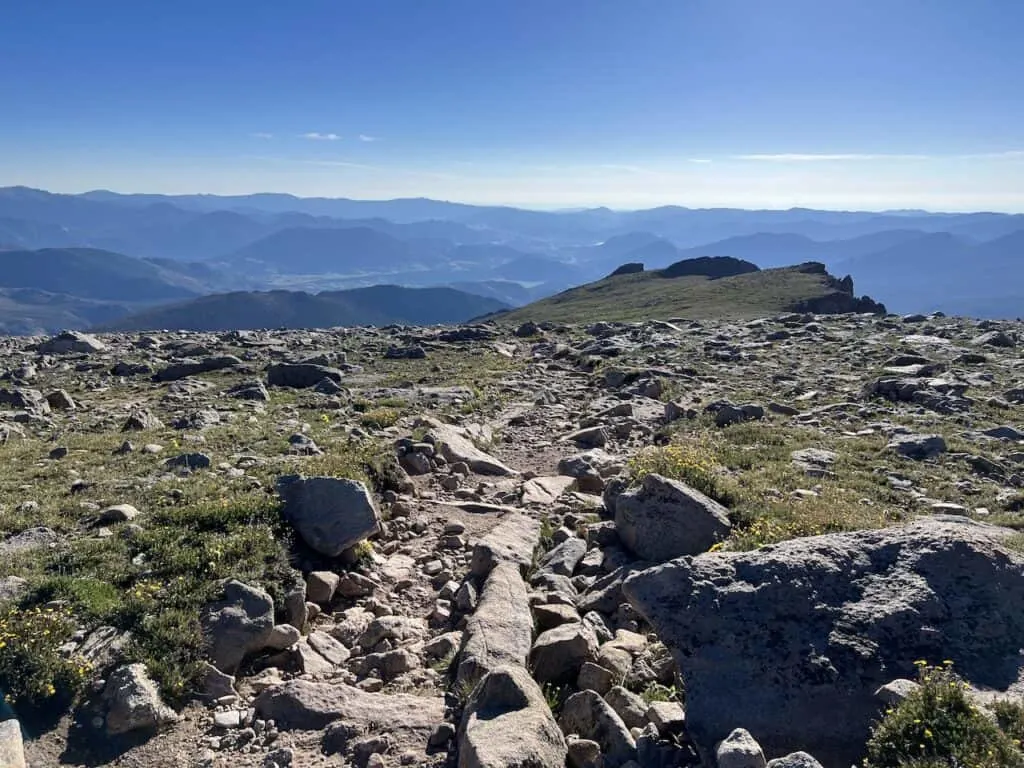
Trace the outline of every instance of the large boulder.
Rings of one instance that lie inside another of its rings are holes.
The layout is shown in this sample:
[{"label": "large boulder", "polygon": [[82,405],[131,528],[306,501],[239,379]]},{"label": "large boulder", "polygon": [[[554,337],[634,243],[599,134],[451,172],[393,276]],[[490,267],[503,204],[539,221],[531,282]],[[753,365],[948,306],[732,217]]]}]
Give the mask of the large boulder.
[{"label": "large boulder", "polygon": [[465,462],[473,472],[484,475],[511,476],[518,473],[477,447],[466,430],[429,418],[420,419],[421,425],[427,428],[427,439],[434,443],[449,463]]},{"label": "large boulder", "polygon": [[102,697],[107,706],[106,727],[108,734],[117,735],[137,730],[152,730],[178,721],[178,715],[162,701],[156,684],[150,677],[144,664],[138,663],[117,668],[108,677],[102,693]]},{"label": "large boulder", "polygon": [[680,482],[651,473],[644,478],[640,487],[623,492],[614,501],[615,521],[619,537],[623,544],[641,559],[659,562],[686,555],[695,555],[706,551],[729,534],[730,526],[727,509],[698,491]]},{"label": "large boulder", "polygon": [[205,606],[200,619],[204,640],[210,660],[220,671],[232,673],[247,654],[261,650],[267,646],[273,632],[274,622],[274,605],[270,596],[263,590],[232,579],[223,584],[223,597]]},{"label": "large boulder", "polygon": [[326,477],[303,477],[296,474],[278,478],[277,489],[284,503],[282,513],[296,529],[304,541],[318,552],[329,557],[337,557],[347,549],[380,531],[380,515],[366,486],[361,482],[347,479]]},{"label": "large boulder", "polygon": [[510,665],[496,668],[486,675],[476,687],[464,712],[460,730],[458,768],[564,768],[568,745],[553,718],[542,691],[524,668]]},{"label": "large boulder", "polygon": [[959,673],[980,687],[1003,690],[1018,680],[1019,649],[1024,647],[1024,556],[1005,545],[1011,531],[950,516],[932,516],[903,527],[796,539],[752,552],[707,554],[677,560],[633,574],[624,584],[624,594],[673,652],[685,683],[687,729],[697,745],[708,755],[739,725],[756,734],[767,755],[780,755],[805,748],[828,765],[850,765],[861,757],[872,721],[880,715],[875,690],[895,678],[914,676],[916,660],[953,660]]},{"label": "large boulder", "polygon": [[467,619],[463,645],[460,653],[457,677],[461,683],[472,684],[496,667],[509,665],[524,666],[530,653],[533,627],[526,586],[517,567],[509,563],[502,563],[493,569],[485,582],[476,611]]},{"label": "large boulder", "polygon": [[194,361],[184,361],[171,364],[155,373],[152,378],[156,382],[168,382],[199,374],[243,366],[242,360],[232,355],[222,355],[220,356],[210,356]]},{"label": "large boulder", "polygon": [[946,442],[942,436],[930,434],[904,434],[895,436],[889,443],[888,447],[896,451],[899,455],[916,460],[925,460],[933,458],[943,453],[947,450]]},{"label": "large boulder", "polygon": [[105,351],[107,346],[94,336],[81,332],[68,330],[61,333],[41,343],[37,347],[38,354],[55,355],[73,353],[85,354]]},{"label": "large boulder", "polygon": [[343,377],[342,372],[336,368],[312,363],[279,363],[267,367],[267,383],[271,386],[302,389],[314,387],[326,378],[339,384]]}]

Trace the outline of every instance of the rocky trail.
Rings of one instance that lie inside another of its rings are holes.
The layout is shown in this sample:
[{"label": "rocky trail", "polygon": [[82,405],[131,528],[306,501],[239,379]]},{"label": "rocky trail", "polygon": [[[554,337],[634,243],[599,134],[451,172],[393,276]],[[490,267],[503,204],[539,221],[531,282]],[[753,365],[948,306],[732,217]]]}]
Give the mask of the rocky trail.
[{"label": "rocky trail", "polygon": [[[874,722],[916,688],[917,666],[950,660],[979,702],[1019,697],[1024,627],[1024,527],[1021,326],[941,317],[793,314],[746,323],[655,322],[585,326],[341,329],[316,331],[86,336],[0,340],[0,534],[0,597],[8,604],[0,635],[0,675],[12,709],[0,735],[0,754],[13,766],[503,766],[779,768],[850,765],[861,760]],[[54,681],[52,692],[14,674],[27,658]],[[44,620],[54,643],[31,638]]]}]

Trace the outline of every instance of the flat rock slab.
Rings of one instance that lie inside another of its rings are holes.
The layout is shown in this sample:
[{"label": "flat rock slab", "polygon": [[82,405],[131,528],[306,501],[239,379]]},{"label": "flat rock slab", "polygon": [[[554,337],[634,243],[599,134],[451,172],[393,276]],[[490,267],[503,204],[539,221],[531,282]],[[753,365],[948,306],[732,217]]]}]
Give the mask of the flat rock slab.
[{"label": "flat rock slab", "polygon": [[526,670],[520,667],[500,667],[487,675],[475,689],[463,716],[458,768],[564,768],[568,745],[553,718],[542,691]]},{"label": "flat rock slab", "polygon": [[439,448],[441,453],[449,463],[465,462],[473,472],[485,475],[508,476],[517,475],[516,471],[479,448],[473,443],[467,430],[432,419],[427,418],[420,421],[428,430],[427,435]]},{"label": "flat rock slab", "polygon": [[356,730],[401,734],[420,741],[425,746],[432,731],[444,720],[444,704],[441,698],[398,693],[370,693],[341,683],[312,682],[301,680],[293,680],[281,686],[267,689],[255,700],[255,709],[262,719],[272,719],[283,729],[320,730],[335,722],[342,721]]},{"label": "flat rock slab", "polygon": [[458,677],[460,682],[473,683],[495,668],[508,665],[524,667],[531,650],[533,630],[533,624],[526,585],[517,566],[511,563],[501,563],[492,570],[486,581],[476,611],[467,619],[463,646],[459,656]]},{"label": "flat rock slab", "polygon": [[523,483],[522,488],[522,503],[526,505],[533,504],[546,505],[554,503],[562,494],[572,486],[575,481],[573,477],[559,476],[533,478]]},{"label": "flat rock slab", "polygon": [[508,515],[474,545],[470,567],[472,575],[485,578],[498,563],[512,563],[524,573],[532,562],[533,551],[539,539],[540,529],[539,521],[519,513],[513,513]]},{"label": "flat rock slab", "polygon": [[914,677],[916,660],[954,660],[957,672],[979,687],[1004,690],[1017,682],[1024,637],[1024,556],[1003,544],[1012,531],[950,516],[932,516],[902,527],[796,539],[750,552],[709,554],[677,560],[636,573],[626,580],[623,592],[635,608],[650,621],[679,664],[687,693],[686,728],[698,746],[709,753],[740,723],[754,734],[770,756],[805,748],[829,766],[857,763],[880,707],[874,691],[895,678]]}]

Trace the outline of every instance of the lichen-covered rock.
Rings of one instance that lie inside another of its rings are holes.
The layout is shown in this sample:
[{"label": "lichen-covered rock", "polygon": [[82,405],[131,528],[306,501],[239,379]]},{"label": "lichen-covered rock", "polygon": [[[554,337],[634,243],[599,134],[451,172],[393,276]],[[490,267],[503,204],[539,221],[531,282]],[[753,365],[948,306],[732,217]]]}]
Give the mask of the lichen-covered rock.
[{"label": "lichen-covered rock", "polygon": [[624,545],[637,556],[648,561],[659,562],[686,555],[694,555],[706,551],[727,536],[730,530],[728,511],[720,504],[685,484],[654,474],[645,476],[640,488],[625,491],[614,500],[615,521],[619,537]]},{"label": "lichen-covered rock", "polygon": [[475,688],[463,715],[459,748],[458,768],[563,768],[566,762],[567,746],[564,738],[552,716],[542,691],[524,668],[510,665],[496,668],[487,674]]},{"label": "lichen-covered rock", "polygon": [[216,667],[224,672],[233,673],[246,655],[265,648],[272,635],[274,626],[274,607],[272,599],[265,591],[232,579],[224,582],[222,598],[209,604],[203,609],[200,621],[209,658]]},{"label": "lichen-covered rock", "polygon": [[327,557],[336,557],[354,545],[380,532],[380,516],[372,497],[364,484],[355,480],[327,477],[305,477],[297,475],[289,475],[278,478],[277,487],[284,504],[282,513],[309,546]]},{"label": "lichen-covered rock", "polygon": [[178,721],[178,715],[162,701],[156,684],[150,677],[144,664],[136,663],[117,668],[109,675],[101,697],[107,705],[106,726],[107,732],[113,736],[137,730],[158,728]]},{"label": "lichen-covered rock", "polygon": [[982,687],[1004,690],[1018,679],[1019,649],[1024,646],[1024,556],[1004,545],[1010,531],[960,518],[934,515],[903,527],[796,539],[752,552],[708,554],[677,560],[631,575],[623,590],[634,607],[650,621],[679,664],[687,695],[687,731],[707,754],[739,724],[749,728],[770,755],[806,748],[832,766],[859,761],[872,721],[878,717],[877,689],[898,676],[913,677],[915,660],[954,660],[959,673]]}]

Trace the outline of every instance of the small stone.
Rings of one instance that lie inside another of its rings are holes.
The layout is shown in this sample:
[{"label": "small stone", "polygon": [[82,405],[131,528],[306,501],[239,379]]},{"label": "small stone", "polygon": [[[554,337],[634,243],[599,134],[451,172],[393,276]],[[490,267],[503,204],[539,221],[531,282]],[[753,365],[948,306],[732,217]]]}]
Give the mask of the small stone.
[{"label": "small stone", "polygon": [[129,504],[118,504],[103,509],[99,514],[98,522],[101,524],[111,524],[131,521],[137,517],[140,513],[138,509]]},{"label": "small stone", "polygon": [[273,627],[269,637],[266,642],[266,648],[273,650],[284,650],[289,648],[296,644],[301,638],[301,633],[297,628],[289,624],[280,624]]},{"label": "small stone", "polygon": [[339,575],[330,571],[315,571],[310,573],[306,580],[306,593],[308,601],[323,605],[329,604],[333,597],[341,580]]},{"label": "small stone", "polygon": [[214,713],[214,725],[219,728],[226,729],[236,729],[240,727],[241,721],[241,713],[237,710],[233,710],[220,711]]}]

